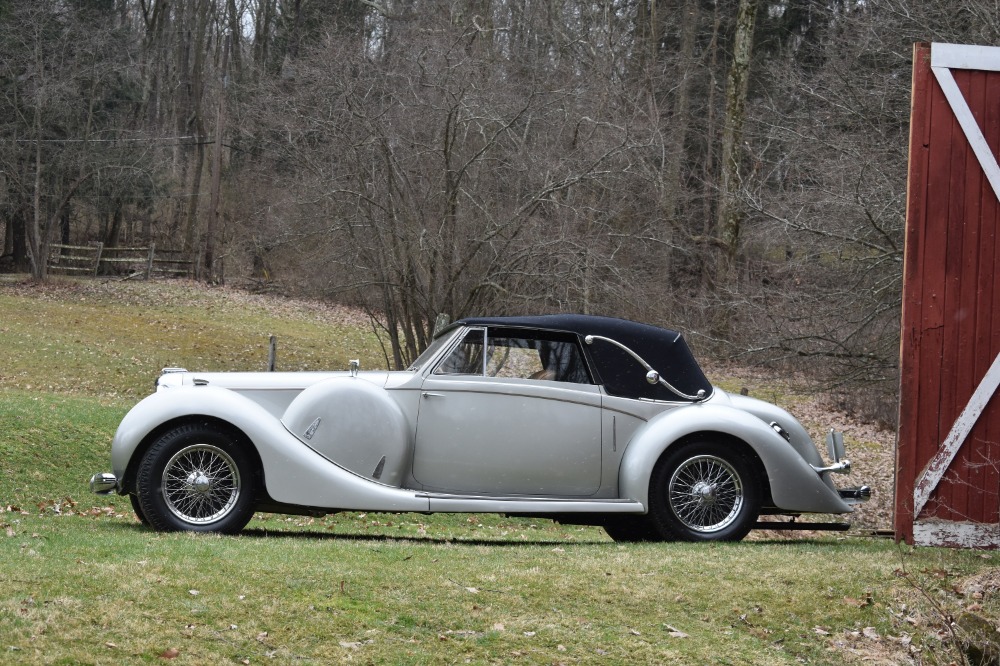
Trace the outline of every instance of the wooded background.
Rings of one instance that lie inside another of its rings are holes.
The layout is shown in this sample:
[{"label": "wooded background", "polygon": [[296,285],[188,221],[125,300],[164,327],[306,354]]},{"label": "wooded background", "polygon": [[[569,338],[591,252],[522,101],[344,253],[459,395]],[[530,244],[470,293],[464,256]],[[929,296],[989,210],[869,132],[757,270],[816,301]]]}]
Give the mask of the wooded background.
[{"label": "wooded background", "polygon": [[851,385],[859,407],[896,392],[911,54],[913,41],[997,44],[1000,18],[995,0],[309,0],[0,0],[0,225],[4,239],[0,270],[28,272],[44,281],[50,244],[142,245],[182,249],[198,260],[198,278],[358,304],[379,316],[396,366],[404,366],[426,345],[437,316],[574,311],[623,316],[682,329],[698,350],[758,362],[797,361],[827,381]]}]

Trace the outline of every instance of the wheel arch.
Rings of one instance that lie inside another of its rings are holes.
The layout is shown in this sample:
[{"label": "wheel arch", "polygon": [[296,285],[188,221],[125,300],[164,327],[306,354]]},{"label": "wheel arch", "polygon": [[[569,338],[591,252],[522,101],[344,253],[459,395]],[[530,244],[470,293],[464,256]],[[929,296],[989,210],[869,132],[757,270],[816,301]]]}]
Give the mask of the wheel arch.
[{"label": "wheel arch", "polygon": [[264,482],[264,469],[260,455],[252,441],[239,427],[228,421],[216,416],[197,414],[187,414],[165,421],[157,425],[142,438],[133,450],[126,467],[123,484],[124,493],[135,494],[137,472],[143,458],[153,443],[166,433],[178,427],[191,424],[199,424],[216,427],[226,431],[245,448],[250,456],[257,475],[257,491],[262,494],[266,493],[266,486]]},{"label": "wheel arch", "polygon": [[758,417],[745,411],[722,405],[702,404],[667,411],[653,418],[635,432],[624,451],[619,473],[619,496],[639,502],[649,510],[649,485],[654,467],[667,450],[694,438],[724,439],[739,447],[760,474],[763,503],[787,511],[825,513],[847,513],[852,510],[839,496],[829,479],[821,477],[793,446]]},{"label": "wheel arch", "polygon": [[759,454],[748,442],[730,433],[706,429],[685,434],[665,447],[660,453],[650,475],[651,479],[657,469],[668,455],[679,448],[707,441],[715,442],[729,446],[733,451],[747,462],[760,485],[762,506],[770,506],[773,502],[771,495],[771,485],[766,468]]}]

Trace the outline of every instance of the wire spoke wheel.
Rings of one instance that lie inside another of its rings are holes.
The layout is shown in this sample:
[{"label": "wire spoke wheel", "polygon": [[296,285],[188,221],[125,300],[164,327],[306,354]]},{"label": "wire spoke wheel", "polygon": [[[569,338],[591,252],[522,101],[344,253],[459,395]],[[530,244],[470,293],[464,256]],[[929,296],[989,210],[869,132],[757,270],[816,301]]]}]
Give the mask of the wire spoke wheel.
[{"label": "wire spoke wheel", "polygon": [[710,455],[699,455],[682,462],[671,476],[668,488],[668,501],[675,516],[688,528],[698,532],[713,532],[724,529],[733,523],[739,515],[744,501],[743,485],[739,475],[732,465],[722,458]]},{"label": "wire spoke wheel", "polygon": [[739,541],[749,532],[760,511],[763,492],[762,485],[766,480],[755,461],[753,451],[738,441],[728,440],[717,441],[692,438],[668,449],[657,463],[650,480],[649,514],[661,538],[691,541]]},{"label": "wire spoke wheel", "polygon": [[219,424],[203,422],[187,422],[167,430],[151,443],[138,465],[133,492],[137,514],[154,529],[164,531],[218,532],[231,534],[239,532],[252,517],[262,484],[259,461],[251,443],[240,433]]},{"label": "wire spoke wheel", "polygon": [[178,518],[188,523],[203,524],[218,521],[232,511],[239,499],[242,487],[239,469],[233,458],[220,448],[205,444],[196,444],[181,449],[170,458],[164,467],[162,475],[162,488],[163,498],[169,511]]}]

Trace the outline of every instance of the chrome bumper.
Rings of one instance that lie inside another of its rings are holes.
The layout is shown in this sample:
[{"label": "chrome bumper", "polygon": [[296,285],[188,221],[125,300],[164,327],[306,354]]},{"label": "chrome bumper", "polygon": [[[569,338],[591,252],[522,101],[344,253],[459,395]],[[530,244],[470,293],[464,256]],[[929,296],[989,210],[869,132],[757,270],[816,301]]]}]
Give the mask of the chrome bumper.
[{"label": "chrome bumper", "polygon": [[864,485],[859,487],[838,489],[839,496],[848,504],[853,505],[860,504],[869,501],[871,497],[871,487]]},{"label": "chrome bumper", "polygon": [[100,495],[106,495],[111,494],[117,491],[118,483],[117,477],[113,474],[109,473],[99,473],[92,476],[89,482],[91,492]]},{"label": "chrome bumper", "polygon": [[812,465],[811,466],[816,472],[820,474],[829,472],[841,474],[850,474],[851,470],[851,462],[848,460],[840,460],[831,465],[823,467]]},{"label": "chrome bumper", "polygon": [[[824,467],[812,466],[815,471],[820,474],[828,473],[849,474],[851,470],[851,462],[844,458],[845,448],[842,434],[831,429],[827,436],[827,446],[830,459],[834,461],[831,465]],[[837,489],[841,498],[847,505],[857,505],[869,501],[871,497],[871,488],[866,485],[856,487]]]}]

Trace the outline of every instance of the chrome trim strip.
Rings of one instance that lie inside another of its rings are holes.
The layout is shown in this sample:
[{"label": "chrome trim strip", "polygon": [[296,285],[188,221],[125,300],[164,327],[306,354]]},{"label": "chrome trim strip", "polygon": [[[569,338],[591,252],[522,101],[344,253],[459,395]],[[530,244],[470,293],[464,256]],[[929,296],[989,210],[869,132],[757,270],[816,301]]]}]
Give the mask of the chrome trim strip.
[{"label": "chrome trim strip", "polygon": [[466,496],[426,493],[418,493],[415,497],[427,500],[430,512],[445,512],[462,513],[488,512],[513,514],[534,513],[542,514],[555,513],[598,514],[618,513],[627,514],[642,514],[647,511],[642,503],[629,499],[598,499],[586,498],[572,499],[548,497],[500,497]]},{"label": "chrome trim strip", "polygon": [[417,497],[440,500],[478,500],[504,502],[528,502],[551,503],[569,503],[584,504],[588,503],[605,504],[635,504],[635,500],[624,498],[613,498],[603,499],[581,498],[548,497],[526,496],[499,496],[477,495],[464,495],[444,493],[438,493],[423,491],[419,491],[415,493]]},{"label": "chrome trim strip", "polygon": [[613,452],[617,452],[617,440],[616,419],[616,415],[612,415],[612,440]]}]

